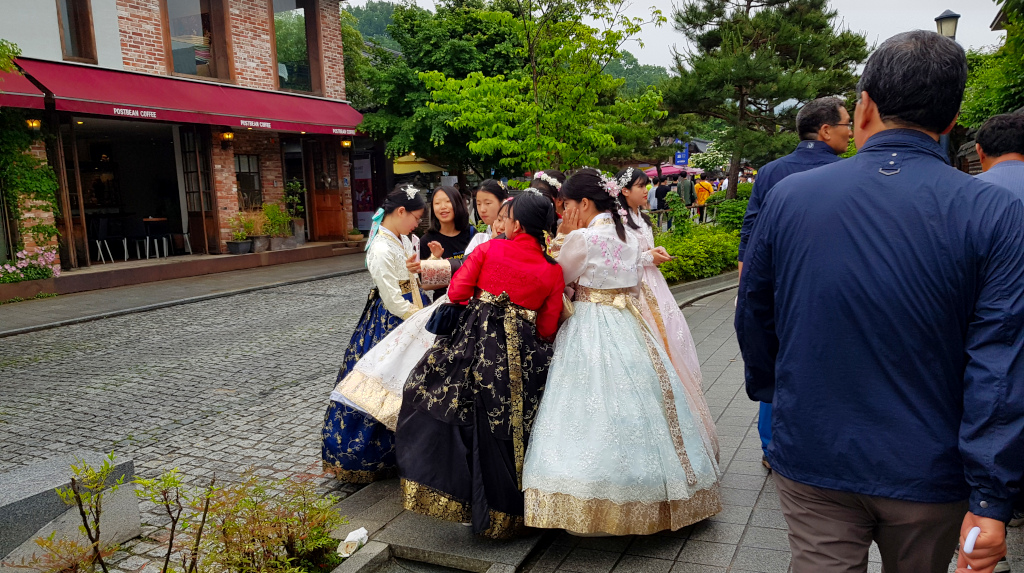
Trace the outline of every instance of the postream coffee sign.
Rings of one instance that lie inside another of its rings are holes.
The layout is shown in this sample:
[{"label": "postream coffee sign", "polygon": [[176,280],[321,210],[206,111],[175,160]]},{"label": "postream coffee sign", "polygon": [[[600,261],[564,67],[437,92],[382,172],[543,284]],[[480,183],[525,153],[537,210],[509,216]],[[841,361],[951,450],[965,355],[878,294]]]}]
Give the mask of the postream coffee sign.
[{"label": "postream coffee sign", "polygon": [[122,107],[113,107],[113,115],[117,116],[150,119],[158,119],[157,113],[156,111]]},{"label": "postream coffee sign", "polygon": [[270,121],[250,120],[244,119],[239,121],[242,127],[252,128],[271,129],[272,125]]}]

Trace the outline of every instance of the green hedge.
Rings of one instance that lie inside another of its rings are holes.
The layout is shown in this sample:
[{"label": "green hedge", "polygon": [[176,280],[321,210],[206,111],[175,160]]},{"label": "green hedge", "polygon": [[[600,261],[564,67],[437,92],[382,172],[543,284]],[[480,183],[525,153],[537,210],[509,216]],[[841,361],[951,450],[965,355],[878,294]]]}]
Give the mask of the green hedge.
[{"label": "green hedge", "polygon": [[715,225],[729,230],[738,231],[742,228],[743,219],[745,215],[748,203],[748,199],[733,199],[721,202],[717,207],[715,219]]},{"label": "green hedge", "polygon": [[656,246],[663,246],[674,259],[664,263],[659,267],[667,282],[672,283],[716,276],[737,266],[739,239],[738,231],[726,229],[720,226],[700,225],[687,230],[685,234],[670,232],[660,233],[655,240]]}]

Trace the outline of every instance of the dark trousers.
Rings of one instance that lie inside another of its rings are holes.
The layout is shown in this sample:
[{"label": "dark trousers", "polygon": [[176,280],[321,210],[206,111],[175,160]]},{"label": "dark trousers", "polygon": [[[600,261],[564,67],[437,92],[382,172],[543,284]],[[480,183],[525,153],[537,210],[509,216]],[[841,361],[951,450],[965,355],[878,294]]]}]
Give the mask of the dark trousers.
[{"label": "dark trousers", "polygon": [[697,208],[698,219],[700,223],[704,223],[706,219],[706,205],[698,205]]},{"label": "dark trousers", "polygon": [[968,507],[967,500],[949,503],[926,503],[905,501],[819,488],[789,480],[775,471],[774,478],[784,515],[788,525],[793,573],[863,573],[867,571],[869,549],[872,541],[877,542],[881,555],[883,573],[946,573],[958,543],[960,527]]}]

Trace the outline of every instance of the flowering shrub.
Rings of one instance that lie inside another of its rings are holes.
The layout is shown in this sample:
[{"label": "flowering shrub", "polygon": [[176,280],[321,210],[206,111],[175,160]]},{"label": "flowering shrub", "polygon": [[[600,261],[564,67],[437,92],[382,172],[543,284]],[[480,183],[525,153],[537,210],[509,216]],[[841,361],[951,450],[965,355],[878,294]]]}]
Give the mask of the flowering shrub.
[{"label": "flowering shrub", "polygon": [[14,261],[3,262],[0,266],[0,284],[43,279],[59,276],[61,270],[59,264],[55,262],[57,258],[57,251],[53,248],[41,250],[33,255],[24,250],[17,252]]}]

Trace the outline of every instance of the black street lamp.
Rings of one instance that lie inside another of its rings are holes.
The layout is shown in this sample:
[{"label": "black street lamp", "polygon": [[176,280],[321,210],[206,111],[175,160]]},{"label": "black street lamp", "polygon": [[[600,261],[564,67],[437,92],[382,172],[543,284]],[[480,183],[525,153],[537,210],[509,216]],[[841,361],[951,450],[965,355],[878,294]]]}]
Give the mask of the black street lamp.
[{"label": "black street lamp", "polygon": [[958,22],[960,15],[948,9],[935,18],[937,28],[937,32],[941,35],[949,38],[955,40]]}]

